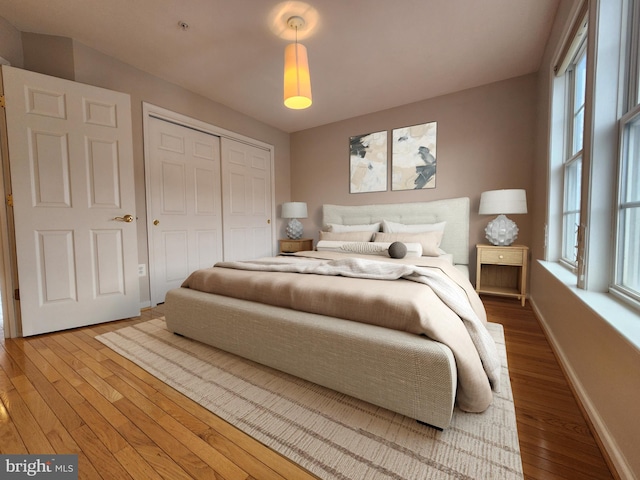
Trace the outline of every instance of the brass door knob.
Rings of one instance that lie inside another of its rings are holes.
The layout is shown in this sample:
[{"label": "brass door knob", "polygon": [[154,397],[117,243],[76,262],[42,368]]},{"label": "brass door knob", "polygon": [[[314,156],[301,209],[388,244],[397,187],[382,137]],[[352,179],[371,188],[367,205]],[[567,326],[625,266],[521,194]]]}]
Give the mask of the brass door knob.
[{"label": "brass door knob", "polygon": [[133,221],[134,217],[131,215],[128,214],[122,217],[115,217],[114,220],[118,221],[122,221],[128,223],[134,222]]},{"label": "brass door knob", "polygon": [[160,223],[159,220],[155,219],[153,222],[153,225],[157,225],[156,226]]}]

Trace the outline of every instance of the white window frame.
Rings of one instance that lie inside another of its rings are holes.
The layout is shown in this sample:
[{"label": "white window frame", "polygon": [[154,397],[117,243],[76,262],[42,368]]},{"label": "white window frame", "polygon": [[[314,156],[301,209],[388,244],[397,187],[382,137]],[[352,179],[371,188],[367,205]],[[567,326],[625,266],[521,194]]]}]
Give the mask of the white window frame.
[{"label": "white window frame", "polygon": [[[585,92],[586,84],[582,84],[583,93],[582,103],[576,106],[577,74],[577,66],[583,61],[583,80],[586,79],[586,33],[583,29],[580,33],[582,39],[573,55],[565,74],[566,102],[564,113],[565,133],[565,148],[563,166],[563,192],[561,245],[560,263],[575,272],[578,267],[578,238],[581,212],[582,164],[584,145]],[[576,128],[576,120],[581,117],[580,132]],[[580,144],[576,147],[576,141],[578,133],[580,137]]]},{"label": "white window frame", "polygon": [[[628,85],[629,70],[635,63],[640,65],[640,36],[636,37],[636,48],[632,53],[629,32],[632,24],[628,7],[633,3],[640,9],[640,0],[584,0],[575,3],[567,23],[563,42],[559,45],[549,75],[550,102],[547,185],[548,191],[545,232],[545,247],[544,260],[538,263],[583,304],[600,318],[609,323],[633,345],[640,349],[640,303],[614,286],[617,259],[616,254],[617,211],[621,170],[622,120],[627,121],[633,118],[627,103],[626,92],[636,92],[640,100],[640,84]],[[560,262],[563,190],[563,159],[565,150],[564,119],[567,92],[562,60],[570,60],[566,54],[577,31],[585,20],[588,12],[587,57],[587,90],[582,178],[580,249],[579,271],[573,273]],[[640,32],[640,16],[636,16],[635,24]]]},{"label": "white window frame", "polygon": [[[619,121],[619,157],[616,204],[616,232],[614,268],[610,292],[615,295],[640,307],[640,186],[635,185],[636,192],[628,192],[633,183],[628,181],[630,176],[640,184],[640,121],[640,0],[634,0],[627,5],[631,10],[626,38],[628,50],[625,81],[622,87],[625,93],[624,112]],[[637,217],[631,221],[627,221],[633,211]]]}]

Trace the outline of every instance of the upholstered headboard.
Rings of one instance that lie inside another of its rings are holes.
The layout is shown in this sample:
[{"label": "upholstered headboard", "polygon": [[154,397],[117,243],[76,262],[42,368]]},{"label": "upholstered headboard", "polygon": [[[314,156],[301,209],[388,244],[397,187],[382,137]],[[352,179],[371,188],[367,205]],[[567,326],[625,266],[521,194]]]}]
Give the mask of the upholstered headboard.
[{"label": "upholstered headboard", "polygon": [[344,206],[327,204],[323,205],[323,228],[330,223],[346,225],[358,225],[375,223],[384,220],[407,224],[417,224],[434,223],[446,221],[445,230],[441,244],[441,248],[448,253],[452,254],[454,263],[469,265],[469,197],[453,198],[428,202],[353,206]]}]

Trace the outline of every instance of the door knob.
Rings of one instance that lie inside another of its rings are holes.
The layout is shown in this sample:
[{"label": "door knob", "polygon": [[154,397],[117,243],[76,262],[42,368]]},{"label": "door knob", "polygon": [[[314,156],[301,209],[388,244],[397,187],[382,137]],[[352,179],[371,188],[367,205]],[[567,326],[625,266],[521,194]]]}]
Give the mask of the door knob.
[{"label": "door knob", "polygon": [[155,219],[153,222],[153,224],[157,226],[160,222],[158,221],[160,220]]},{"label": "door knob", "polygon": [[131,215],[128,214],[122,217],[115,217],[114,220],[119,221],[127,222],[128,223],[133,222],[134,217]]}]

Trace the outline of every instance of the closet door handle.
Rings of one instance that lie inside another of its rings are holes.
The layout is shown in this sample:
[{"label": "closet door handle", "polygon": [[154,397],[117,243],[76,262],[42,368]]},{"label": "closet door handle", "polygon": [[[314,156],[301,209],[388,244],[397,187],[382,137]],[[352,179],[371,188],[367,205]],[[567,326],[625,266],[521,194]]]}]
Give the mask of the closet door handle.
[{"label": "closet door handle", "polygon": [[122,221],[128,223],[134,222],[133,221],[134,217],[131,215],[128,214],[122,217],[115,217],[114,220],[118,221]]}]

